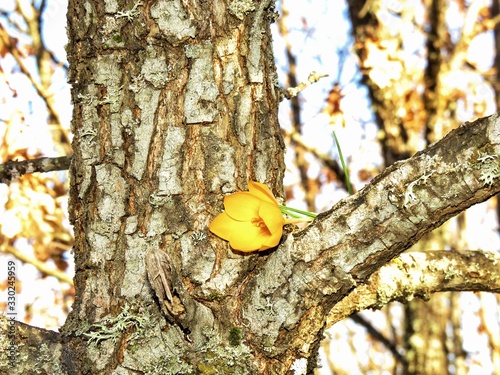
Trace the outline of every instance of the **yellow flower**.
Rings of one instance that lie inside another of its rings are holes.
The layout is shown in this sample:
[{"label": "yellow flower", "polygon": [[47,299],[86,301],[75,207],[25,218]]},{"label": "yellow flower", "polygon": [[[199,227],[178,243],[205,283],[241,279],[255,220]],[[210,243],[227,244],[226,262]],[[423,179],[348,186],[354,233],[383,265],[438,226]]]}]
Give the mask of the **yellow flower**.
[{"label": "yellow flower", "polygon": [[225,211],[217,216],[211,223],[209,227],[210,231],[222,238],[228,241],[233,249],[245,252],[260,251],[268,249],[277,245],[281,239],[284,222],[283,216],[277,201],[268,187],[258,182],[249,181],[249,192],[238,192],[225,197],[224,202]]}]

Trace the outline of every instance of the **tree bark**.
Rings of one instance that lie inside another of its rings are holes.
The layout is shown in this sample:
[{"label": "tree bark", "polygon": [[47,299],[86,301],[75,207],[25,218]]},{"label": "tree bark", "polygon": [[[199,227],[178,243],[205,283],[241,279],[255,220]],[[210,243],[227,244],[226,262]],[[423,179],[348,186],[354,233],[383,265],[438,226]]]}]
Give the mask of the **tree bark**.
[{"label": "tree bark", "polygon": [[[74,106],[74,157],[72,167],[71,216],[75,229],[76,296],[73,310],[63,328],[64,362],[70,372],[93,373],[116,371],[148,371],[164,368],[173,373],[176,367],[180,373],[209,373],[216,368],[221,372],[253,373],[267,366],[268,356],[265,351],[273,345],[274,337],[266,342],[254,337],[253,329],[246,329],[253,314],[244,311],[245,288],[251,280],[252,272],[266,257],[236,254],[229,250],[226,243],[206,232],[210,220],[222,210],[222,200],[225,194],[246,189],[249,178],[264,182],[280,197],[282,190],[284,147],[277,119],[277,108],[280,97],[273,59],[269,25],[274,16],[272,1],[253,3],[244,1],[203,3],[164,1],[130,4],[122,9],[115,3],[70,3],[68,16],[70,41],[68,49]],[[170,262],[168,271],[176,306],[168,321],[163,317],[146,275],[145,256],[150,251],[166,253]],[[121,325],[125,329],[114,333],[111,326]]]},{"label": "tree bark", "polygon": [[[71,167],[71,218],[75,232],[75,304],[60,334],[61,351],[52,358],[66,374],[195,374],[287,374],[295,361],[313,358],[330,311],[378,269],[450,217],[500,192],[499,171],[500,118],[496,115],[465,124],[434,145],[410,159],[392,165],[357,194],[343,200],[301,232],[286,234],[277,249],[247,256],[231,250],[227,243],[206,231],[210,220],[223,209],[222,200],[226,194],[245,189],[250,178],[267,184],[277,196],[282,196],[283,144],[277,120],[277,108],[280,97],[273,60],[269,24],[274,16],[271,1],[251,2],[243,1],[199,3],[160,0],[119,7],[117,2],[70,2],[68,17],[70,76],[74,106],[74,155]],[[145,258],[156,253],[171,293],[169,305],[156,295],[148,279]],[[37,372],[54,373],[40,367]]]}]

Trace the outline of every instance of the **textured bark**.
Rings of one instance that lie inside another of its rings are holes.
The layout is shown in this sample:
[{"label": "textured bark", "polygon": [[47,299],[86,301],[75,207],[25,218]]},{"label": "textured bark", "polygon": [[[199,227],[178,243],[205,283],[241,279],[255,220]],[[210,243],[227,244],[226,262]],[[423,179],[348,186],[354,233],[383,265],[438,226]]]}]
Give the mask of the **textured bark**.
[{"label": "textured bark", "polygon": [[[24,374],[28,375],[37,374],[62,374],[62,365],[60,359],[61,358],[62,346],[60,342],[60,336],[58,333],[20,323],[15,323],[15,333],[12,332],[11,320],[0,314],[0,346],[2,350],[0,354],[0,374]],[[13,354],[15,368],[11,367],[10,360],[7,356]]]},{"label": "textured bark", "polygon": [[[75,304],[60,334],[61,353],[55,352],[52,359],[68,374],[212,374],[286,374],[296,360],[312,357],[331,309],[381,267],[451,216],[500,192],[499,165],[500,119],[497,115],[466,124],[415,157],[389,167],[368,186],[319,216],[304,232],[286,234],[278,248],[261,254],[243,255],[229,249],[228,244],[206,231],[209,221],[222,210],[222,199],[228,193],[246,189],[249,178],[264,182],[280,197],[282,191],[283,145],[277,120],[278,91],[270,43],[269,21],[274,17],[270,1],[256,2],[241,1],[199,3],[163,0],[121,6],[111,1],[100,2],[70,1],[68,18],[70,41],[68,49],[74,106],[74,156],[71,168],[71,217],[75,230]],[[168,291],[160,302],[148,280],[145,260],[147,253],[160,250],[166,254],[158,263],[172,262],[163,268]]]},{"label": "textured bark", "polygon": [[[74,157],[72,166],[71,217],[75,227],[76,294],[74,308],[63,329],[65,348],[63,361],[70,372],[97,373],[137,371],[167,373],[211,373],[215,368],[225,373],[253,373],[266,366],[274,338],[265,344],[247,327],[255,309],[244,290],[256,274],[251,272],[267,257],[234,254],[225,242],[207,233],[207,227],[211,219],[222,210],[222,199],[225,194],[246,189],[249,178],[264,182],[280,197],[282,190],[284,148],[277,119],[277,107],[280,97],[272,54],[269,25],[274,16],[272,2],[268,0],[257,3],[244,1],[199,3],[175,1],[146,2],[119,7],[115,2],[72,2],[69,7],[70,41],[68,50],[74,105]],[[149,251],[161,249],[171,261],[169,279],[173,301],[168,322],[163,316],[157,299],[147,278],[144,258]],[[109,325],[119,325],[122,319],[124,329],[115,335]]]},{"label": "textured bark", "polygon": [[500,256],[497,252],[461,251],[437,251],[417,252],[409,251],[401,255],[385,265],[372,275],[365,284],[361,284],[333,308],[329,314],[327,325],[330,326],[344,319],[357,312],[369,309],[379,309],[392,301],[409,302],[416,298],[428,300],[432,293],[447,291],[487,291],[500,294]]}]

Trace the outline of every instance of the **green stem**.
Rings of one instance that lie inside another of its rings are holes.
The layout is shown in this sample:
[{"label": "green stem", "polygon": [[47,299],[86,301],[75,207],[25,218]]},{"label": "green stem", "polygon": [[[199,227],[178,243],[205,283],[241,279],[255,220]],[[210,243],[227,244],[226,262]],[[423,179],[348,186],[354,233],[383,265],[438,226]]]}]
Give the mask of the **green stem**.
[{"label": "green stem", "polygon": [[334,131],[332,131],[335,141],[339,154],[340,160],[342,165],[346,180],[347,189],[350,195],[354,194],[353,193],[352,188],[350,183],[349,174],[344,160],[339,142],[336,135]]},{"label": "green stem", "polygon": [[280,205],[280,209],[283,214],[286,214],[294,218],[301,218],[301,216],[306,216],[312,218],[314,218],[318,215],[315,213],[313,213],[290,207],[286,206]]}]

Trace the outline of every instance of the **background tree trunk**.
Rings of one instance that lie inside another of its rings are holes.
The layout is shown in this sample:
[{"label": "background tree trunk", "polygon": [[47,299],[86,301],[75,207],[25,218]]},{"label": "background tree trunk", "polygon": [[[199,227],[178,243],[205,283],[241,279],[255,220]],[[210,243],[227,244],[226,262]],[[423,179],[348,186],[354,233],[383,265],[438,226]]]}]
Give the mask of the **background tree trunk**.
[{"label": "background tree trunk", "polygon": [[[398,45],[403,50],[404,41],[401,33],[394,33],[384,20],[383,7],[379,7],[373,2],[354,0],[349,2],[350,17],[354,28],[355,43],[362,68],[363,82],[367,86],[373,105],[377,124],[382,133],[381,140],[385,165],[390,165],[411,155],[435,142],[460,123],[457,117],[457,104],[450,92],[449,83],[444,83],[448,74],[461,64],[465,64],[466,57],[464,53],[473,37],[481,9],[479,2],[469,8],[459,39],[455,42],[450,37],[446,23],[446,2],[442,0],[429,1],[425,11],[429,29],[426,35],[426,68],[417,75],[407,66],[410,62],[395,57],[395,52],[390,46]],[[404,306],[405,331],[402,338],[405,361],[401,363],[402,374],[447,374],[450,370],[450,357],[457,372],[463,371],[459,360],[463,355],[463,348],[454,336],[460,329],[460,321],[451,318],[458,299],[451,292],[425,296],[424,300],[414,300]],[[407,251],[420,252],[441,249],[474,250],[464,237],[466,217],[465,211],[425,237]],[[388,67],[397,73],[390,84],[385,85],[377,71]],[[402,8],[400,16],[404,19],[411,19],[411,8]],[[384,58],[378,60],[371,58],[375,50],[380,51]]]}]

